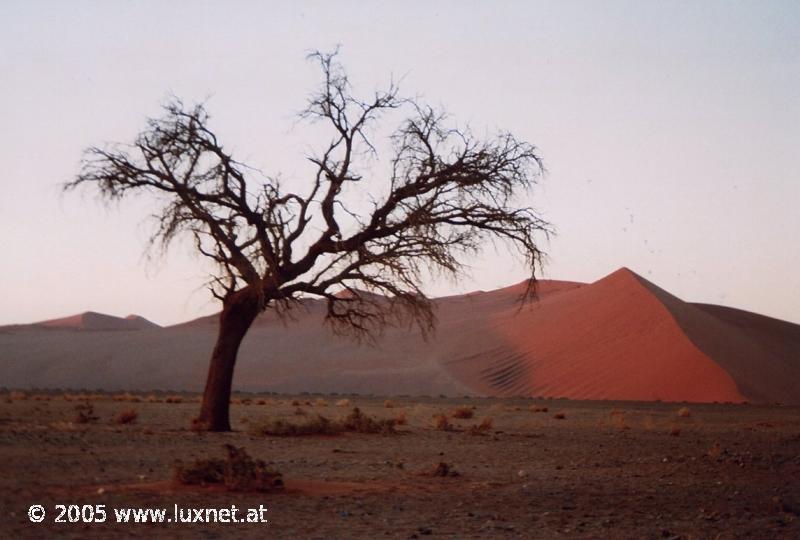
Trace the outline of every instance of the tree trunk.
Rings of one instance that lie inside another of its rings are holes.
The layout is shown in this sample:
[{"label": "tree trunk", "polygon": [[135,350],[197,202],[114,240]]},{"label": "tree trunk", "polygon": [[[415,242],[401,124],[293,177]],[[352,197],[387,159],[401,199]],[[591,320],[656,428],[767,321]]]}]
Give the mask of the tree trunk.
[{"label": "tree trunk", "polygon": [[228,297],[223,303],[223,308],[220,315],[218,337],[211,358],[200,414],[193,422],[192,428],[199,431],[230,431],[229,408],[234,368],[240,343],[258,314],[260,306],[257,297],[248,286]]}]

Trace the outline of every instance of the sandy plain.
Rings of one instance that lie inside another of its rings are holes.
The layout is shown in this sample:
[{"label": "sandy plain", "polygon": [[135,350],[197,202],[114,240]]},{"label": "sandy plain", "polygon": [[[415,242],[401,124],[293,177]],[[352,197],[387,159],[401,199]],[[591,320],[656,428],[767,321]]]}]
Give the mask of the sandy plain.
[{"label": "sandy plain", "polygon": [[[167,404],[165,394],[117,395],[31,394],[0,395],[0,538],[72,537],[275,538],[800,538],[800,408],[776,406],[478,398],[389,398],[332,395],[239,395],[232,406],[233,433],[197,434],[187,428],[198,407],[196,395],[184,394]],[[224,443],[244,448],[251,456],[265,460],[282,473],[287,487],[279,493],[233,492],[213,486],[182,486],[172,481],[174,461],[222,456]],[[248,508],[267,507],[269,523],[206,523],[118,524],[111,513],[105,523],[53,523],[56,504],[105,505],[107,510],[131,507],[152,508]],[[252,427],[273,417],[300,423],[319,414],[332,419],[344,417],[355,405],[376,418],[407,418],[396,435],[346,433],[334,436],[274,437],[253,434]],[[41,504],[48,514],[42,523],[30,523],[27,512],[32,504]],[[77,424],[76,412],[89,401],[94,420]],[[447,463],[459,476],[430,476],[439,462]],[[116,424],[118,413],[134,409],[138,417],[129,424]],[[473,411],[473,418],[454,419],[451,412],[462,405]],[[447,414],[451,429],[436,429],[433,417]],[[491,428],[472,435],[469,428],[490,417]]]}]

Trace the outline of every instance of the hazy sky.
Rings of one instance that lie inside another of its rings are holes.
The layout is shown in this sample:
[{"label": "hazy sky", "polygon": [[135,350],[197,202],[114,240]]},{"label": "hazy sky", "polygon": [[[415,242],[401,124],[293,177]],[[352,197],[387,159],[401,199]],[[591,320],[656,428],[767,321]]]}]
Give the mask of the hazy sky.
[{"label": "hazy sky", "polygon": [[[73,178],[83,147],[109,141],[130,141],[171,92],[187,101],[207,99],[213,126],[237,158],[298,183],[304,151],[303,130],[293,116],[317,81],[318,71],[304,59],[307,50],[342,46],[342,59],[357,86],[369,90],[404,75],[402,90],[444,107],[478,132],[506,129],[539,146],[550,173],[532,196],[533,205],[555,224],[559,233],[546,248],[551,257],[545,277],[591,282],[624,265],[685,300],[726,304],[800,323],[800,175],[796,159],[800,146],[800,3],[794,1],[588,2],[127,2],[3,1],[0,5],[0,324],[33,321],[92,310],[118,315],[139,313],[161,324],[180,322],[216,310],[202,284],[206,268],[182,245],[160,261],[149,262],[141,256],[148,231],[148,200],[141,199],[106,209],[90,193],[61,196],[58,184]],[[431,283],[433,295],[493,288],[522,280],[525,272],[504,253],[491,250],[473,264],[472,277],[457,283]]]}]

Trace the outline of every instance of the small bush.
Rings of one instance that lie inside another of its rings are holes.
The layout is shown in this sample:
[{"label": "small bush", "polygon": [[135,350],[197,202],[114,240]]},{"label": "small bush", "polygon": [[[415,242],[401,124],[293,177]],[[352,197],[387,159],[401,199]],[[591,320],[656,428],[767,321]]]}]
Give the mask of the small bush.
[{"label": "small bush", "polygon": [[356,407],[352,411],[344,420],[342,424],[344,430],[359,433],[374,434],[378,433],[389,434],[395,432],[395,421],[392,419],[376,419],[363,414],[360,409]]},{"label": "small bush", "polygon": [[150,395],[146,397],[145,401],[149,403],[160,403],[162,400],[157,397],[156,395]]},{"label": "small bush", "polygon": [[535,405],[531,405],[529,409],[533,412],[536,413],[544,413],[548,412],[548,407],[537,406]]},{"label": "small bush", "polygon": [[421,473],[423,476],[438,477],[456,477],[461,475],[449,464],[444,462],[440,462],[430,469]]},{"label": "small bush", "polygon": [[394,420],[396,425],[407,425],[408,423],[407,416],[405,411],[401,411],[396,415]]},{"label": "small bush", "polygon": [[174,404],[179,404],[183,402],[183,398],[180,396],[168,396],[164,401],[165,403]]},{"label": "small bush", "polygon": [[121,394],[114,395],[113,399],[114,401],[123,402],[139,402],[142,400],[137,396],[128,392]]},{"label": "small bush", "polygon": [[350,407],[351,403],[349,399],[341,399],[336,402],[336,406],[341,407]]},{"label": "small bush", "polygon": [[300,400],[294,399],[290,401],[290,405],[295,407],[299,407],[301,404]]},{"label": "small bush", "polygon": [[472,435],[484,435],[493,428],[493,417],[484,417],[479,424],[474,425],[470,427],[468,432]]},{"label": "small bush", "polygon": [[626,420],[625,413],[624,411],[616,410],[616,409],[611,411],[610,416],[612,426],[620,430],[629,430],[630,428]]},{"label": "small bush", "polygon": [[691,417],[691,413],[690,409],[686,407],[682,407],[677,411],[677,415],[680,417]]},{"label": "small bush", "polygon": [[95,422],[100,419],[94,413],[94,409],[91,403],[86,402],[75,406],[76,414],[74,422],[77,424],[86,424]]},{"label": "small bush", "polygon": [[315,406],[322,407],[327,407],[328,405],[328,401],[322,398],[317,398],[315,401]]},{"label": "small bush", "polygon": [[268,467],[264,461],[251,458],[243,448],[238,448],[228,444],[224,446],[226,453],[226,459],[215,459],[197,460],[185,466],[181,461],[176,461],[174,468],[174,478],[176,482],[189,485],[218,484],[223,484],[231,491],[275,491],[283,488],[282,474]]},{"label": "small bush", "polygon": [[394,408],[395,405],[394,404],[392,400],[388,400],[388,399],[384,401],[384,408]]},{"label": "small bush", "polygon": [[294,423],[281,419],[270,419],[263,423],[251,426],[250,433],[254,435],[287,436],[330,435],[336,434],[342,431],[341,427],[327,418],[317,414],[316,417],[309,419],[302,423]]},{"label": "small bush", "polygon": [[433,419],[434,429],[442,431],[448,431],[452,429],[452,427],[449,422],[447,418],[444,414],[438,414],[434,415]]},{"label": "small bush", "polygon": [[670,436],[676,437],[680,436],[681,432],[682,431],[680,427],[676,426],[672,426],[669,432]]},{"label": "small bush", "polygon": [[552,417],[555,419],[561,420],[566,418],[565,414],[563,413],[557,413]]},{"label": "small bush", "polygon": [[303,423],[294,423],[281,419],[271,419],[264,423],[256,425],[251,428],[250,433],[256,435],[289,436],[322,435],[333,435],[345,432],[349,432],[369,434],[390,434],[395,433],[394,427],[397,422],[393,419],[376,419],[363,414],[360,409],[354,408],[347,417],[339,421],[333,421],[319,414]]},{"label": "small bush", "polygon": [[474,410],[467,406],[460,406],[456,408],[451,412],[451,418],[464,419],[471,419],[474,415]]},{"label": "small bush", "polygon": [[116,424],[130,424],[135,422],[138,418],[138,414],[135,410],[131,409],[122,411],[116,416],[114,420]]},{"label": "small bush", "polygon": [[258,399],[256,402],[257,405],[266,405],[266,400],[262,399]]}]

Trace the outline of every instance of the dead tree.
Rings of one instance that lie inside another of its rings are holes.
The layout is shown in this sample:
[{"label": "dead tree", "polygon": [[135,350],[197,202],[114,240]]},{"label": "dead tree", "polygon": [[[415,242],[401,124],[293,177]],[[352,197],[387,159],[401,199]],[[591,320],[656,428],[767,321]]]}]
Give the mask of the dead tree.
[{"label": "dead tree", "polygon": [[[321,65],[323,84],[311,95],[301,118],[326,125],[332,140],[321,153],[308,157],[314,169],[303,190],[286,190],[277,179],[268,177],[238,162],[227,152],[209,127],[209,117],[203,105],[188,107],[175,98],[165,105],[162,117],[150,119],[132,144],[87,148],[78,176],[64,188],[92,185],[109,202],[142,192],[152,196],[160,204],[152,242],[166,247],[178,235],[190,234],[199,253],[215,262],[217,270],[210,279],[211,292],[222,303],[217,340],[212,354],[200,413],[193,426],[198,430],[229,431],[229,403],[238,348],[255,318],[267,308],[284,315],[303,297],[327,300],[327,321],[335,330],[362,336],[373,335],[387,324],[416,322],[423,332],[432,329],[435,321],[432,304],[420,288],[427,271],[458,276],[464,271],[464,257],[479,251],[490,240],[501,240],[518,250],[530,271],[530,295],[544,255],[538,244],[551,228],[534,210],[518,202],[543,172],[537,149],[505,132],[483,140],[466,129],[453,128],[444,113],[399,96],[395,83],[365,100],[355,97],[347,77],[335,54],[314,53],[309,57]],[[376,122],[391,111],[404,117],[387,142],[386,179],[378,183],[363,165],[366,153],[375,164],[379,152],[370,137]],[[361,186],[361,203],[368,196],[371,208],[356,210],[349,195]]]}]

